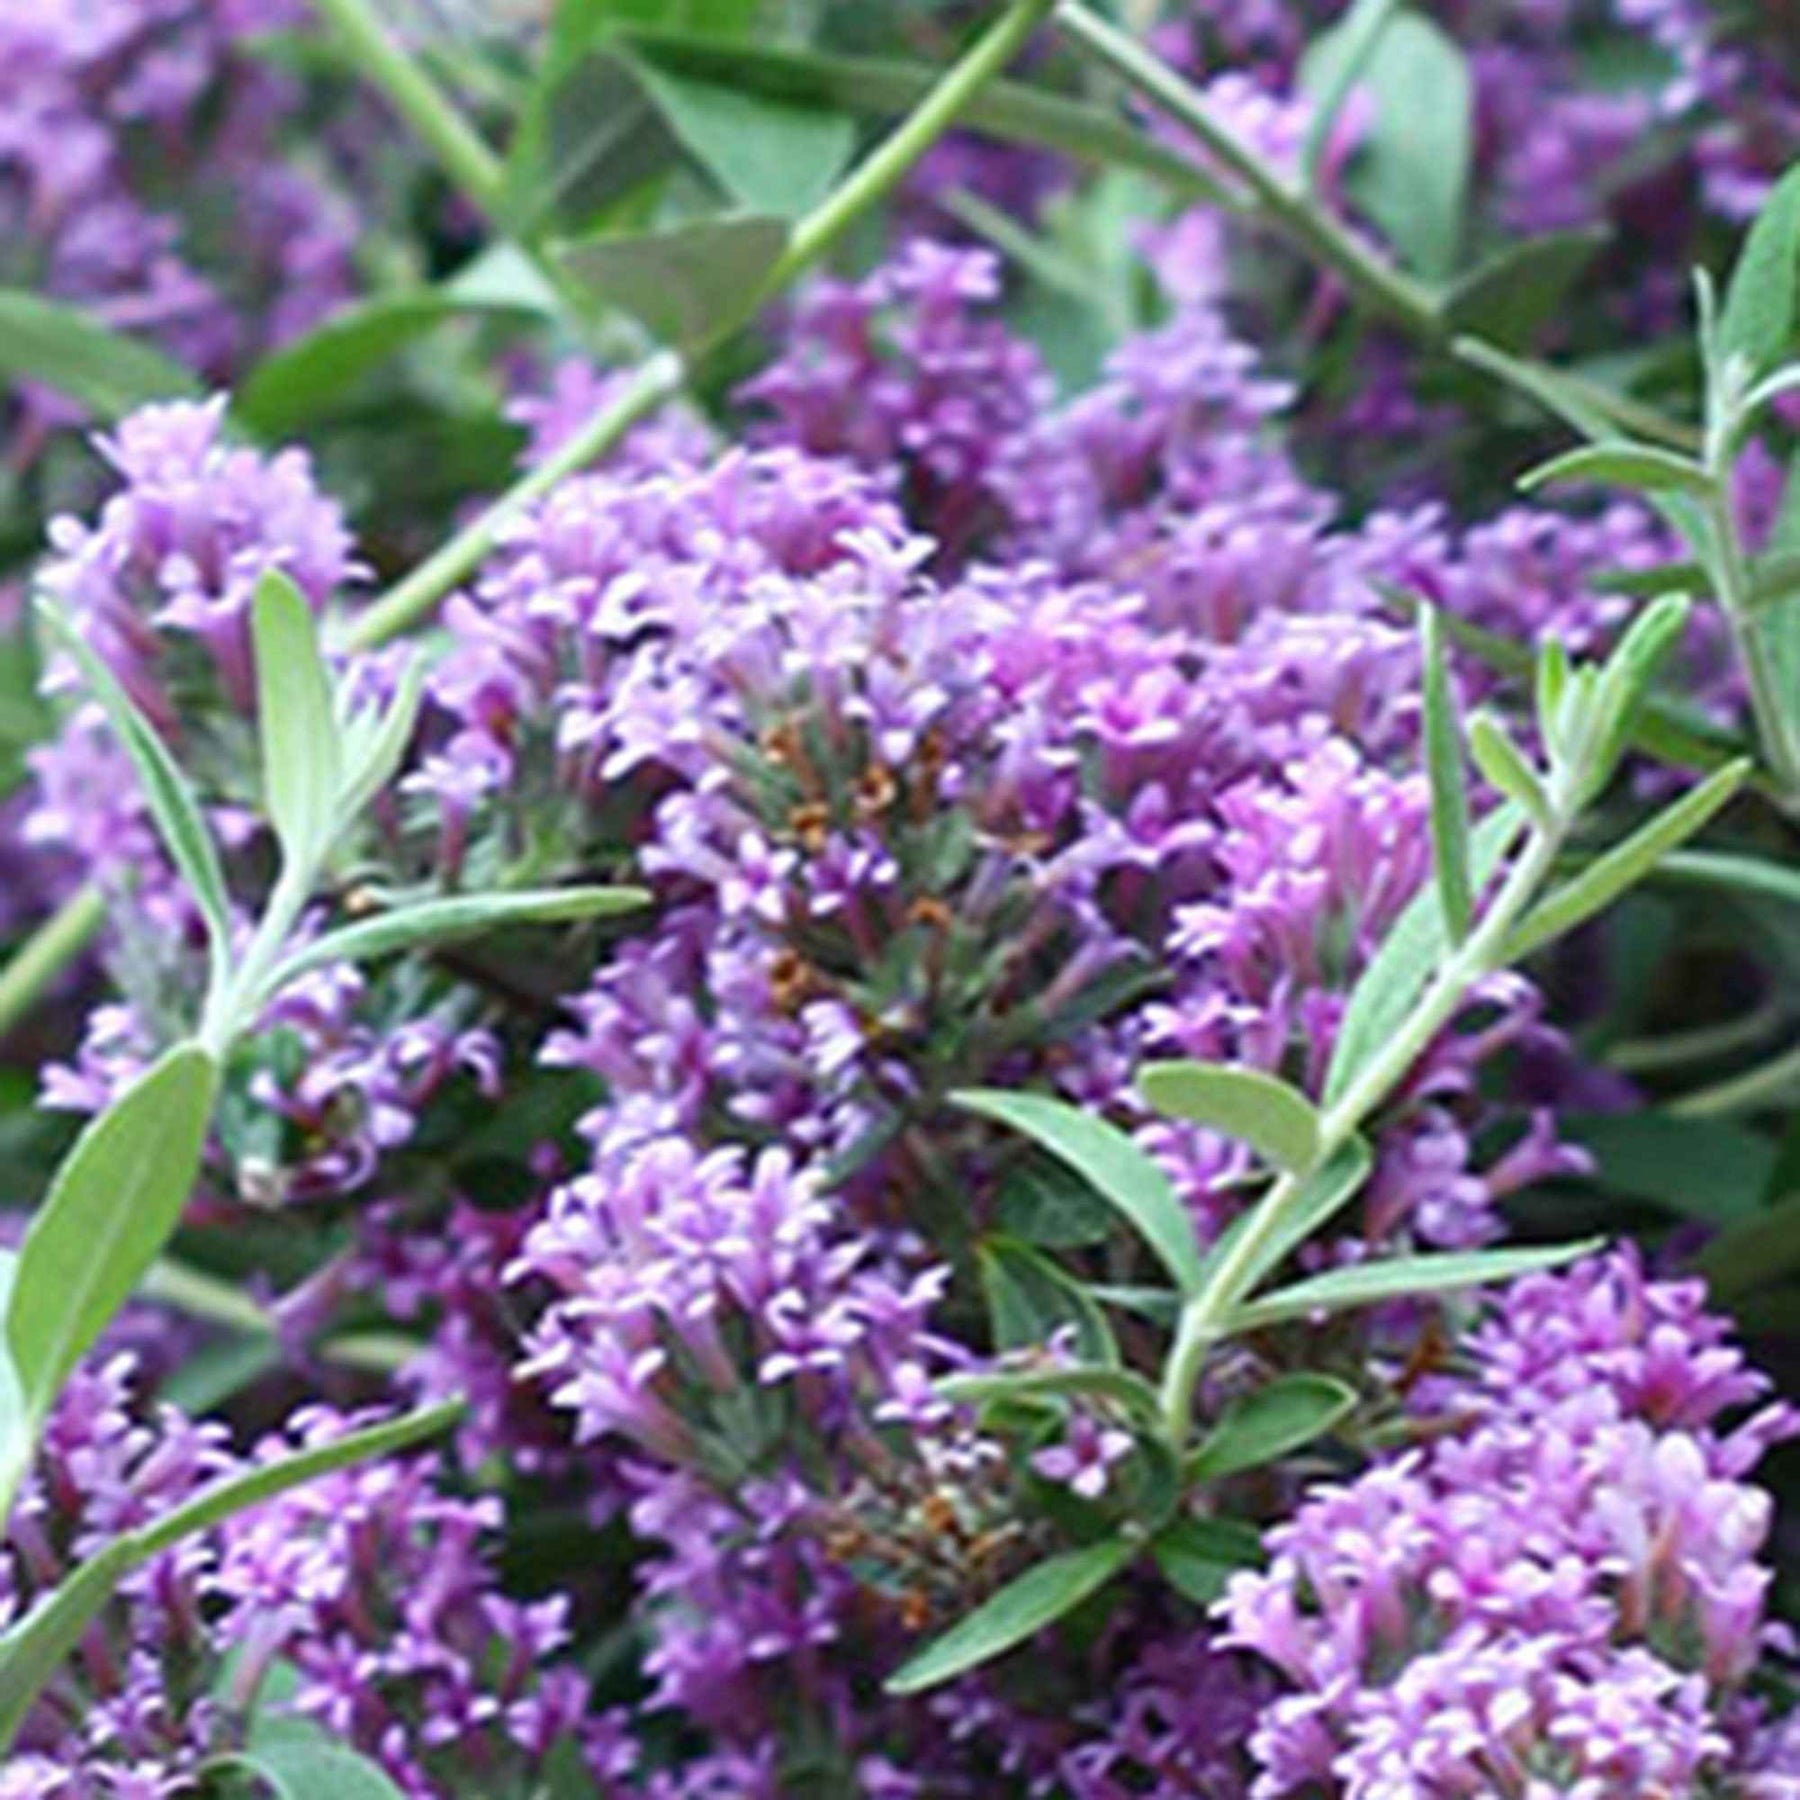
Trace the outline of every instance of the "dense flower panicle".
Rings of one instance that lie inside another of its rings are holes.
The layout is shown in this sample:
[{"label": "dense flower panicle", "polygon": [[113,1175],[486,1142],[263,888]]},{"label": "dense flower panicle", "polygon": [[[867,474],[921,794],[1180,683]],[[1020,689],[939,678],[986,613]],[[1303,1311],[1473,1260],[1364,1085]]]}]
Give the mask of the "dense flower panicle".
[{"label": "dense flower panicle", "polygon": [[741,398],[774,414],[771,436],[819,456],[840,457],[896,481],[910,522],[933,537],[943,555],[958,557],[980,537],[995,515],[994,468],[1006,444],[1028,426],[1048,402],[1052,386],[1035,350],[981,313],[1000,293],[1000,268],[994,254],[915,239],[890,261],[856,284],[822,279],[803,291],[790,324],[788,351],[743,388]]},{"label": "dense flower panicle", "polygon": [[[375,1759],[413,1800],[477,1792],[501,1800],[568,1744],[599,1773],[617,1756],[617,1723],[591,1705],[587,1680],[561,1655],[569,1638],[566,1601],[515,1602],[499,1590],[485,1550],[502,1522],[498,1501],[459,1499],[440,1486],[436,1458],[414,1456],[324,1477],[193,1538],[135,1572],[27,1717],[16,1754],[0,1770],[0,1793],[32,1800],[107,1800],[188,1795],[204,1762],[242,1747],[246,1705],[278,1664],[298,1677],[281,1702]],[[0,1543],[0,1622],[9,1622],[117,1532],[149,1523],[219,1479],[340,1436],[360,1422],[317,1408],[301,1412],[247,1459],[229,1450],[223,1426],[194,1424],[171,1407],[142,1412],[131,1358],[119,1356],[79,1368],[53,1410],[39,1456]]]},{"label": "dense flower panicle", "polygon": [[255,688],[249,637],[249,609],[258,580],[271,569],[287,573],[316,608],[360,573],[339,505],[318,491],[306,452],[292,448],[270,456],[228,443],[225,433],[225,395],[204,403],[176,402],[144,408],[96,443],[121,484],[92,527],[66,516],[50,525],[53,554],[40,574],[41,586],[65,608],[139,704],[163,730],[173,729],[178,714],[157,665],[170,653],[159,628],[196,640],[208,658],[231,706],[246,713],[253,708]]},{"label": "dense flower panicle", "polygon": [[1404,1795],[1779,1793],[1800,1771],[1766,1736],[1742,1683],[1778,1636],[1764,1618],[1770,1573],[1756,1560],[1767,1536],[1771,1498],[1746,1480],[1767,1445],[1796,1428],[1789,1408],[1767,1406],[1733,1427],[1722,1416],[1766,1392],[1694,1285],[1651,1282],[1633,1253],[1621,1252],[1563,1274],[1522,1280],[1467,1342],[1469,1372],[1433,1380],[1418,1401],[1441,1435],[1345,1486],[1320,1488],[1269,1535],[1270,1571],[1235,1577],[1225,1609],[1232,1642],[1268,1658],[1295,1691],[1267,1707],[1251,1743],[1263,1771],[1253,1792],[1263,1800],[1324,1784],[1352,1800]]}]

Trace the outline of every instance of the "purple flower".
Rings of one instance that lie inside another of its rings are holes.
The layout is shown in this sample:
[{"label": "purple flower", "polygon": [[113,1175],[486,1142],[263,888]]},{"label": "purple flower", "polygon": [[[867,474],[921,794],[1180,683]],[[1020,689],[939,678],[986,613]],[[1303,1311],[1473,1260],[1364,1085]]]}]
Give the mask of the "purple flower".
[{"label": "purple flower", "polygon": [[1085,1413],[1076,1413],[1070,1418],[1064,1440],[1033,1453],[1030,1466],[1047,1480],[1067,1486],[1078,1496],[1091,1502],[1099,1499],[1109,1486],[1112,1468],[1131,1454],[1134,1442],[1128,1431],[1103,1425]]}]

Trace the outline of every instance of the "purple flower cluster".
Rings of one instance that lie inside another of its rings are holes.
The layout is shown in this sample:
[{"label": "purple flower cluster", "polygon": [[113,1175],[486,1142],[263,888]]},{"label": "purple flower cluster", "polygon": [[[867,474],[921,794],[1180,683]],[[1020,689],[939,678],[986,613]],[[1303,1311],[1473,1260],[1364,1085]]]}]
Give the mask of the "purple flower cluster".
[{"label": "purple flower cluster", "polygon": [[1325,1789],[1358,1800],[1422,1793],[1437,1795],[1794,1794],[1800,1765],[1768,1737],[1744,1685],[1763,1655],[1786,1640],[1765,1618],[1770,1573],[1757,1559],[1768,1533],[1771,1499],[1747,1480],[1768,1445],[1796,1428],[1790,1408],[1769,1405],[1733,1426],[1726,1417],[1767,1392],[1692,1283],[1655,1283],[1630,1253],[1517,1284],[1493,1317],[1465,1340],[1468,1371],[1433,1381],[1419,1403],[1425,1443],[1343,1486],[1322,1487],[1268,1537],[1275,1559],[1267,1573],[1237,1576],[1225,1606],[1230,1642],[1266,1657],[1294,1690],[1265,1708],[1254,1735],[1258,1800]]},{"label": "purple flower cluster", "polygon": [[[168,1551],[132,1575],[28,1716],[15,1753],[0,1770],[0,1792],[10,1800],[165,1800],[191,1793],[202,1764],[241,1747],[248,1717],[266,1683],[282,1686],[281,1708],[318,1723],[380,1764],[412,1800],[433,1800],[450,1791],[506,1795],[540,1774],[565,1744],[599,1773],[617,1757],[617,1723],[590,1704],[588,1683],[562,1653],[569,1637],[565,1600],[514,1602],[499,1592],[486,1552],[502,1521],[497,1501],[458,1499],[439,1485],[436,1459],[419,1455],[322,1478]],[[357,1423],[319,1409],[301,1412],[247,1459],[230,1451],[224,1426],[193,1424],[169,1406],[147,1416],[136,1403],[131,1358],[120,1356],[79,1370],[53,1412],[37,1463],[0,1542],[0,1622],[10,1622],[119,1531],[147,1524],[220,1479],[306,1446],[330,1442]]]}]

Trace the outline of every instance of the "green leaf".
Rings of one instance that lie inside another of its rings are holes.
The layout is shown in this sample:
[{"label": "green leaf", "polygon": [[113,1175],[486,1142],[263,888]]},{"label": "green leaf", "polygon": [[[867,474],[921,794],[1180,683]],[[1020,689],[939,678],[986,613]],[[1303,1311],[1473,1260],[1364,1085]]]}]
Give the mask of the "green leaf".
[{"label": "green leaf", "polygon": [[1482,774],[1502,794],[1542,826],[1551,823],[1551,805],[1538,774],[1504,725],[1490,713],[1477,713],[1469,723],[1469,750]]},{"label": "green leaf", "polygon": [[1589,438],[1599,441],[1615,437],[1617,428],[1605,410],[1596,404],[1581,382],[1533,361],[1518,358],[1476,336],[1463,334],[1452,339],[1452,351],[1459,361],[1483,372],[1506,387],[1530,396],[1543,408]]},{"label": "green leaf", "polygon": [[1002,1350],[1036,1350],[1066,1329],[1073,1328],[1077,1353],[1084,1362],[1116,1366],[1118,1355],[1112,1332],[1098,1303],[1085,1287],[1058,1265],[1026,1245],[1000,1237],[990,1237],[977,1246],[976,1259],[996,1344]]},{"label": "green leaf", "polygon": [[[6,1315],[6,1339],[28,1427],[27,1449],[74,1365],[108,1326],[173,1232],[198,1174],[219,1075],[207,1053],[188,1044],[171,1050],[86,1127],[59,1168],[47,1197],[35,1213],[19,1255]],[[8,1434],[13,1457],[0,1470],[0,1518],[5,1515],[21,1472],[17,1432]]]},{"label": "green leaf", "polygon": [[[899,119],[910,113],[941,79],[942,70],[929,64],[899,60],[834,56],[752,42],[727,43],[668,32],[633,28],[617,33],[617,41],[630,49],[634,60],[771,99],[878,119]],[[959,115],[958,127],[1010,142],[1057,152],[1096,167],[1118,166],[1154,176],[1178,195],[1217,203],[1223,196],[1218,184],[1192,163],[1111,110],[1055,94],[1027,83],[1002,79],[986,83]]]},{"label": "green leaf", "polygon": [[1774,1285],[1800,1270],[1800,1196],[1794,1196],[1733,1222],[1710,1239],[1693,1260],[1694,1270],[1706,1278],[1715,1298],[1728,1303],[1738,1296]]},{"label": "green leaf", "polygon": [[1657,881],[1714,888],[1789,904],[1800,904],[1800,869],[1754,857],[1724,852],[1680,851],[1664,857],[1656,869]]},{"label": "green leaf", "polygon": [[1140,1420],[1154,1423],[1159,1415],[1158,1397],[1152,1385],[1133,1371],[1109,1365],[1080,1364],[1072,1366],[952,1375],[936,1383],[939,1392],[955,1402],[976,1405],[1070,1399],[1098,1399],[1112,1401]]},{"label": "green leaf", "polygon": [[1189,1459],[1186,1472],[1192,1481],[1214,1480],[1276,1461],[1329,1431],[1356,1407],[1357,1393],[1343,1382],[1321,1374],[1302,1372],[1276,1377],[1231,1407]]},{"label": "green leaf", "polygon": [[1601,227],[1552,233],[1515,243],[1494,254],[1452,285],[1443,302],[1444,323],[1456,333],[1468,333],[1505,350],[1527,351],[1543,327],[1558,316],[1574,285],[1608,241],[1609,233]]},{"label": "green leaf", "polygon": [[332,683],[321,652],[312,611],[304,595],[287,575],[272,569],[258,583],[252,609],[265,806],[289,868],[310,876],[326,857],[336,826],[340,780],[340,747]]},{"label": "green leaf", "polygon": [[266,440],[289,436],[338,407],[361,379],[449,320],[477,311],[531,314],[526,306],[478,304],[479,289],[443,288],[374,296],[342,308],[317,327],[264,357],[238,387],[232,409],[245,428]]},{"label": "green leaf", "polygon": [[1161,1114],[1196,1123],[1249,1144],[1263,1158],[1284,1172],[1305,1173],[1313,1167],[1319,1152],[1319,1116],[1309,1098],[1279,1079],[1253,1068],[1184,1060],[1148,1064],[1139,1071],[1136,1084],[1147,1102]]},{"label": "green leaf", "polygon": [[1430,786],[1431,818],[1436,888],[1450,944],[1459,944],[1468,934],[1474,909],[1469,860],[1469,812],[1464,758],[1439,612],[1427,604],[1419,612],[1423,668],[1423,742]]},{"label": "green leaf", "polygon": [[1506,959],[1513,963],[1590,919],[1650,872],[1662,857],[1699,831],[1735,796],[1749,770],[1749,761],[1738,761],[1713,774],[1542,901],[1519,925],[1506,945]]},{"label": "green leaf", "polygon": [[1068,1165],[1050,1156],[1033,1153],[1004,1175],[996,1197],[995,1219],[1002,1232],[1047,1249],[1079,1248],[1105,1241],[1115,1226],[1114,1214],[1086,1179]]},{"label": "green leaf", "polygon": [[343,782],[336,803],[337,830],[348,827],[395,776],[411,743],[424,697],[427,664],[415,656],[403,667],[385,711],[369,708],[340,721],[339,734],[342,748]]},{"label": "green leaf", "polygon": [[[9,1520],[11,1503],[21,1472],[29,1466],[34,1450],[36,1431],[32,1409],[13,1356],[8,1333],[0,1331],[0,1528]],[[16,1251],[0,1251],[0,1322],[10,1314],[19,1261]]]},{"label": "green leaf", "polygon": [[1162,1574],[1178,1592],[1197,1605],[1209,1607],[1222,1596],[1233,1573],[1259,1565],[1263,1556],[1259,1532],[1247,1522],[1228,1517],[1206,1518],[1188,1517],[1178,1521],[1156,1536],[1150,1549]]},{"label": "green leaf", "polygon": [[1648,604],[1635,617],[1605,665],[1599,680],[1590,775],[1579,798],[1582,803],[1598,794],[1609,781],[1627,747],[1657,674],[1686,628],[1691,606],[1684,596],[1666,595]]},{"label": "green leaf", "polygon": [[1749,231],[1730,281],[1718,329],[1718,345],[1724,355],[1742,360],[1753,379],[1789,353],[1794,338],[1797,284],[1800,280],[1800,165],[1795,166],[1777,183]]},{"label": "green leaf", "polygon": [[885,1684],[887,1693],[897,1696],[913,1695],[944,1683],[1021,1645],[1099,1591],[1134,1558],[1135,1546],[1120,1539],[1108,1539],[1088,1547],[1054,1556],[1019,1576],[940,1637],[907,1659]]},{"label": "green leaf", "polygon": [[1534,467],[1519,478],[1519,487],[1528,493],[1555,482],[1580,482],[1621,487],[1649,493],[1681,492],[1700,499],[1710,499],[1714,489],[1713,477],[1699,464],[1678,454],[1649,445],[1613,441],[1578,447]]},{"label": "green leaf", "polygon": [[1240,1308],[1228,1321],[1233,1333],[1257,1330],[1321,1312],[1332,1313],[1393,1301],[1415,1299],[1512,1279],[1525,1274],[1555,1268],[1597,1251],[1605,1240],[1595,1239],[1556,1248],[1443,1253],[1395,1258],[1336,1269],[1273,1292]]},{"label": "green leaf", "polygon": [[0,372],[18,381],[38,383],[71,398],[105,421],[114,421],[144,405],[176,398],[198,397],[201,385],[191,372],[159,350],[115,332],[77,308],[19,290],[0,290]]},{"label": "green leaf", "polygon": [[1135,1227],[1185,1294],[1192,1291],[1201,1266],[1200,1249],[1191,1219],[1162,1168],[1117,1127],[1081,1109],[1050,1097],[993,1090],[967,1090],[951,1095],[952,1103],[1021,1133],[1069,1165],[1090,1182],[1101,1197]]},{"label": "green leaf", "polygon": [[790,229],[782,218],[752,215],[704,220],[642,234],[625,234],[586,240],[561,250],[561,260],[571,273],[608,303],[630,313],[664,343],[688,351],[697,350],[743,322],[753,313],[768,277],[786,249]]},{"label": "green leaf", "polygon": [[1302,167],[1309,187],[1315,184],[1333,128],[1392,16],[1397,0],[1354,0],[1342,19],[1306,50],[1301,67],[1302,84],[1312,100],[1312,115],[1303,148]]},{"label": "green leaf", "polygon": [[[449,1428],[462,1415],[463,1403],[452,1400],[312,1446],[213,1483],[181,1505],[145,1525],[121,1532],[0,1637],[0,1750],[12,1741],[34,1700],[126,1577],[152,1558],[228,1518],[330,1472],[402,1451]],[[338,1771],[346,1780],[353,1771]]]},{"label": "green leaf", "polygon": [[[1414,897],[1381,944],[1353,990],[1337,1038],[1324,1089],[1324,1104],[1333,1105],[1406,1020],[1419,994],[1448,954],[1449,944],[1437,895],[1428,889]],[[1517,809],[1503,806],[1483,820],[1470,835],[1471,886],[1479,894],[1518,838],[1525,822]]]},{"label": "green leaf", "polygon": [[679,73],[646,57],[630,65],[680,141],[735,200],[753,212],[798,220],[829,193],[855,152],[856,125],[842,113],[743,92],[738,87]]},{"label": "green leaf", "polygon": [[[1373,96],[1375,116],[1346,176],[1346,189],[1415,271],[1432,278],[1448,279],[1458,262],[1473,153],[1473,92],[1467,60],[1444,31],[1419,14],[1404,12],[1390,19],[1365,61],[1360,84]],[[1316,93],[1329,88],[1331,62],[1345,47],[1321,41],[1302,66],[1302,84]]]},{"label": "green leaf", "polygon": [[206,1767],[209,1772],[238,1774],[256,1779],[268,1789],[274,1800],[403,1800],[402,1792],[379,1766],[344,1744],[328,1739],[318,1727],[307,1725],[308,1736],[265,1743],[254,1749],[213,1759]]},{"label": "green leaf", "polygon": [[54,603],[40,597],[38,610],[52,636],[73,658],[136,769],[161,837],[208,926],[216,972],[228,957],[231,930],[229,901],[219,852],[195,796],[159,734],[137,708],[104,661]]},{"label": "green leaf", "polygon": [[[1280,1223],[1264,1240],[1258,1253],[1244,1269],[1242,1292],[1248,1293],[1304,1243],[1308,1242],[1347,1206],[1364,1186],[1372,1166],[1372,1154],[1366,1140],[1353,1136],[1305,1180],[1299,1192],[1283,1207]],[[1258,1211],[1254,1209],[1239,1216],[1206,1253],[1201,1292],[1205,1291]]]},{"label": "green leaf", "polygon": [[370,961],[424,945],[457,941],[509,926],[561,924],[614,915],[646,906],[651,896],[639,889],[593,886],[519,892],[500,892],[423,901],[340,928],[297,950],[271,973],[263,997],[270,997],[302,975],[333,963]]},{"label": "green leaf", "polygon": [[1754,1216],[1776,1160],[1774,1146],[1761,1134],[1719,1119],[1677,1117],[1662,1111],[1649,1110],[1618,1114],[1558,1115],[1558,1135],[1588,1151],[1597,1163],[1593,1181],[1607,1194],[1654,1205],[1679,1217],[1716,1225]]}]

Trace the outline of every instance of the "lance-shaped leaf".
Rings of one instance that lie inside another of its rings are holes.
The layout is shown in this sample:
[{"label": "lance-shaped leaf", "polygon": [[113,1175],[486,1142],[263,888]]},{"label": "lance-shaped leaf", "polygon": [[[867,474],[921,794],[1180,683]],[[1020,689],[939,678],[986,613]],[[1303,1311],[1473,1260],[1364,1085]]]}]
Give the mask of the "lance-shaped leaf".
[{"label": "lance-shaped leaf", "polygon": [[1307,1173],[1318,1159],[1320,1119],[1311,1101],[1300,1091],[1258,1069],[1185,1060],[1148,1064],[1140,1070],[1136,1084],[1148,1103],[1161,1113],[1212,1129],[1250,1145],[1266,1160],[1284,1172]]},{"label": "lance-shaped leaf", "polygon": [[18,1258],[5,1315],[5,1336],[27,1429],[7,1432],[10,1460],[0,1468],[0,1517],[8,1508],[32,1441],[73,1366],[109,1325],[174,1231],[198,1172],[217,1084],[217,1068],[204,1050],[188,1045],[174,1048],[87,1126],[59,1168],[48,1195],[33,1217]]},{"label": "lance-shaped leaf", "polygon": [[259,581],[252,608],[265,805],[290,868],[314,871],[326,855],[335,829],[340,788],[340,746],[332,684],[322,656],[311,608],[298,587],[282,572],[271,570]]},{"label": "lance-shaped leaf", "polygon": [[119,334],[78,308],[20,290],[0,290],[0,373],[55,390],[109,422],[156,401],[198,396],[202,386],[192,372],[145,342]]},{"label": "lance-shaped leaf", "polygon": [[461,1416],[464,1403],[451,1400],[314,1445],[217,1481],[153,1522],[118,1534],[0,1637],[0,1751],[12,1742],[32,1702],[130,1572],[197,1533],[322,1475],[401,1451],[443,1432]]},{"label": "lance-shaped leaf", "polygon": [[1212,1480],[1274,1462],[1326,1433],[1355,1408],[1356,1392],[1342,1381],[1307,1371],[1276,1377],[1231,1407],[1187,1461],[1186,1472],[1192,1481]]},{"label": "lance-shaped leaf", "polygon": [[1469,333],[1505,350],[1526,351],[1541,329],[1561,311],[1571,289],[1609,239],[1605,229],[1590,228],[1545,234],[1506,247],[1457,280],[1444,297],[1443,314],[1448,327],[1458,333]]},{"label": "lance-shaped leaf", "polygon": [[1538,774],[1505,726],[1491,714],[1477,713],[1469,723],[1470,752],[1483,775],[1504,796],[1521,808],[1541,827],[1552,823],[1552,807]]},{"label": "lance-shaped leaf", "polygon": [[1209,1518],[1182,1518],[1159,1533],[1150,1547],[1158,1568],[1174,1588],[1195,1604],[1209,1607],[1223,1595],[1231,1576],[1241,1569],[1255,1567],[1262,1561],[1261,1538],[1255,1527],[1244,1521],[1227,1517]]},{"label": "lance-shaped leaf", "polygon": [[337,822],[340,829],[352,823],[395,776],[411,742],[423,700],[426,670],[423,658],[412,657],[402,669],[393,694],[384,709],[367,708],[340,720],[343,771],[342,785],[336,804]]},{"label": "lance-shaped leaf", "polygon": [[1675,453],[1652,446],[1622,442],[1608,442],[1574,449],[1540,464],[1519,477],[1519,486],[1528,493],[1555,482],[1588,482],[1650,493],[1679,492],[1701,499],[1712,498],[1714,479],[1703,466]]},{"label": "lance-shaped leaf", "polygon": [[1592,862],[1528,914],[1507,942],[1506,960],[1517,961],[1593,917],[1648,874],[1662,858],[1702,829],[1736,795],[1752,765],[1743,759],[1720,770],[1680,798],[1621,843]]},{"label": "lance-shaped leaf", "polygon": [[1228,1327],[1234,1332],[1247,1332],[1319,1313],[1330,1314],[1393,1301],[1425,1298],[1557,1267],[1602,1248],[1604,1240],[1595,1239],[1556,1248],[1443,1253],[1395,1258],[1332,1270],[1249,1302],[1232,1315]]},{"label": "lance-shaped leaf", "polygon": [[1597,794],[1611,777],[1630,740],[1634,724],[1657,673],[1686,628],[1691,606],[1684,596],[1666,595],[1652,602],[1636,616],[1602,670],[1597,683],[1593,759],[1583,798]]},{"label": "lance-shaped leaf", "polygon": [[602,300],[634,316],[664,344],[686,351],[698,351],[744,321],[754,310],[790,239],[787,221],[761,214],[693,221],[653,232],[596,237],[564,249],[561,259],[570,272]]},{"label": "lance-shaped leaf", "polygon": [[647,905],[651,897],[646,891],[627,887],[581,886],[571,888],[469,895],[423,901],[342,927],[297,950],[272,972],[264,994],[269,997],[304,974],[333,963],[370,961],[425,945],[463,940],[508,926],[562,924],[621,914]]},{"label": "lance-shaped leaf", "polygon": [[1078,1355],[1092,1364],[1117,1365],[1118,1355],[1113,1335],[1097,1300],[1079,1280],[1030,1246],[1000,1237],[990,1237],[977,1246],[976,1261],[996,1343],[1003,1350],[1037,1350],[1066,1330],[1072,1333]]},{"label": "lance-shaped leaf", "polygon": [[401,1790],[381,1767],[347,1746],[332,1740],[311,1721],[299,1721],[301,1732],[260,1741],[249,1750],[212,1759],[201,1771],[203,1776],[238,1775],[254,1780],[274,1800],[405,1800]]},{"label": "lance-shaped leaf", "polygon": [[[1384,939],[1354,989],[1339,1030],[1324,1089],[1325,1105],[1333,1105],[1404,1023],[1418,997],[1449,951],[1442,910],[1434,893],[1427,889],[1412,900]],[[1484,819],[1471,835],[1470,856],[1472,886],[1477,893],[1484,888],[1524,827],[1524,817],[1516,807],[1502,807]]]},{"label": "lance-shaped leaf", "polygon": [[146,800],[172,861],[180,872],[206,922],[217,968],[227,956],[230,936],[230,908],[219,852],[196,798],[159,734],[134,704],[111,670],[56,604],[40,598],[38,612],[55,641],[70,654],[132,762],[145,791]]},{"label": "lance-shaped leaf", "polygon": [[[1242,1271],[1240,1293],[1250,1293],[1293,1252],[1324,1228],[1363,1188],[1372,1167],[1372,1154],[1364,1138],[1353,1136],[1307,1177],[1299,1193],[1281,1206],[1279,1223],[1260,1243],[1259,1250]],[[1203,1272],[1202,1292],[1206,1291],[1240,1239],[1260,1214],[1262,1204],[1238,1216],[1207,1252]]]},{"label": "lance-shaped leaf", "polygon": [[886,1684],[888,1693],[898,1696],[915,1694],[944,1683],[1021,1645],[1099,1591],[1132,1560],[1136,1546],[1121,1539],[1108,1539],[1088,1547],[1054,1556],[1020,1575],[947,1632],[908,1659]]},{"label": "lance-shaped leaf", "polygon": [[1069,1366],[952,1375],[936,1383],[938,1391],[955,1402],[974,1405],[1092,1399],[1112,1402],[1143,1421],[1155,1421],[1158,1415],[1158,1396],[1149,1382],[1131,1370],[1106,1365],[1078,1364]]},{"label": "lance-shaped leaf", "polygon": [[1423,741],[1430,788],[1430,804],[1436,885],[1450,943],[1460,943],[1469,931],[1473,908],[1469,842],[1470,825],[1464,757],[1440,616],[1436,608],[1425,604],[1419,613],[1423,672]]},{"label": "lance-shaped leaf", "polygon": [[990,1090],[966,1090],[951,1096],[953,1103],[1017,1131],[1077,1170],[1141,1235],[1185,1294],[1194,1290],[1202,1263],[1194,1226],[1165,1172],[1121,1130],[1084,1110],[1046,1096]]},{"label": "lance-shaped leaf", "polygon": [[1800,167],[1797,163],[1775,186],[1749,231],[1730,281],[1717,331],[1719,350],[1727,357],[1739,357],[1752,379],[1790,352],[1794,341],[1797,287],[1800,283]]}]

